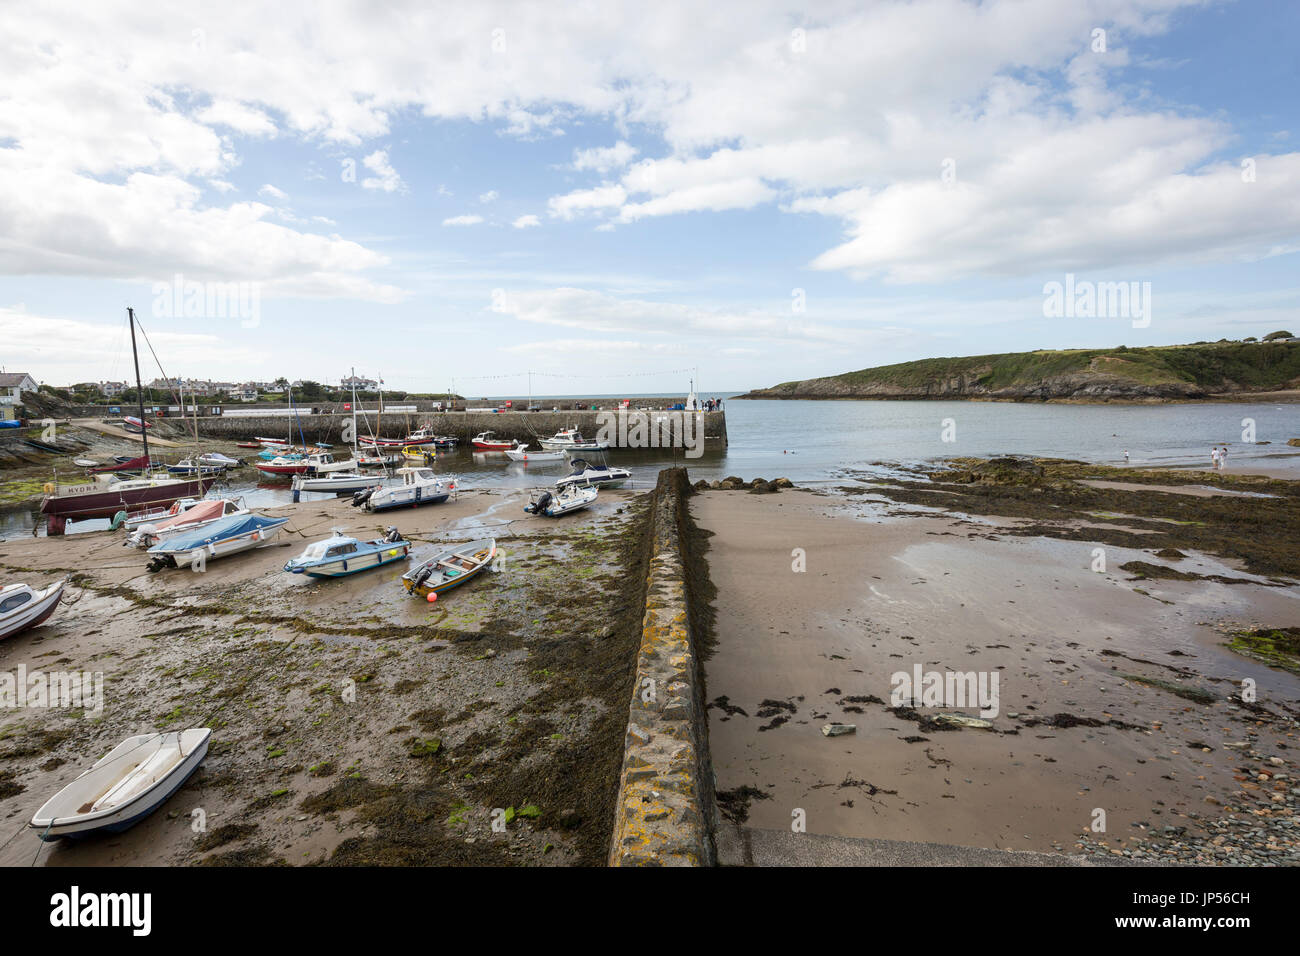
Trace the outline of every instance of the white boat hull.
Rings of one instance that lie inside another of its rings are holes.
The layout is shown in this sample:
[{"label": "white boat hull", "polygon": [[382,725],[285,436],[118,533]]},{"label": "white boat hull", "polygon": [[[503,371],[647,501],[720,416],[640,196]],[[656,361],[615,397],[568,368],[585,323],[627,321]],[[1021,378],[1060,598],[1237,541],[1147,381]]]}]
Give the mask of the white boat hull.
[{"label": "white boat hull", "polygon": [[334,477],[316,477],[294,476],[292,486],[293,491],[299,491],[342,494],[355,492],[375,485],[378,481],[372,476],[350,475]]},{"label": "white boat hull", "polygon": [[197,550],[167,552],[178,568],[189,567],[200,553],[205,555],[205,561],[269,545],[278,535],[283,525],[276,527],[261,529],[234,538],[212,543]]},{"label": "white boat hull", "polygon": [[[130,737],[56,794],[37,811],[28,825],[44,840],[85,837],[97,832],[119,832],[132,826],[157,809],[192,775],[206,755],[211,735],[209,728]],[[121,800],[112,800],[114,790],[122,793]],[[105,805],[95,809],[95,804],[106,801]]]},{"label": "white boat hull", "polygon": [[[32,600],[7,613],[0,616],[0,640],[43,623],[57,608],[66,580],[61,580],[45,589],[39,590],[32,589]],[[4,592],[0,592],[0,597],[5,597]]]}]

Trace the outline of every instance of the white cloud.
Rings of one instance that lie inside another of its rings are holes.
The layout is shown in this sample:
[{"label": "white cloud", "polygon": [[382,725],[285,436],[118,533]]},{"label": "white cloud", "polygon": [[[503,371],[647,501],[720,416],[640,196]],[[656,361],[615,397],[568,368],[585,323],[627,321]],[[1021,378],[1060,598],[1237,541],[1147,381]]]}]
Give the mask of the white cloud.
[{"label": "white cloud", "polygon": [[278,188],[271,184],[264,184],[258,191],[258,195],[279,201],[283,201],[288,199],[288,195]]},{"label": "white cloud", "polygon": [[490,203],[499,198],[499,193],[495,190],[490,190],[479,195],[479,202],[485,204]]},{"label": "white cloud", "polygon": [[442,220],[442,226],[464,226],[480,224],[484,221],[483,217],[475,214],[466,214]]},{"label": "white cloud", "polygon": [[619,141],[614,146],[575,150],[572,166],[577,171],[591,170],[603,174],[627,166],[639,151],[624,141]]},{"label": "white cloud", "polygon": [[226,126],[242,134],[250,136],[275,136],[276,126],[269,116],[262,110],[228,99],[219,99],[199,112],[197,119],[208,125]]},{"label": "white cloud", "polygon": [[378,150],[363,158],[363,165],[375,175],[362,180],[361,184],[363,188],[391,193],[404,188],[403,180],[390,163],[387,150]]},{"label": "white cloud", "polygon": [[595,211],[620,207],[626,201],[627,193],[620,185],[610,185],[590,189],[576,190],[567,194],[550,198],[547,203],[550,216],[570,220],[583,214]]},{"label": "white cloud", "polygon": [[527,214],[517,218],[512,222],[512,226],[517,229],[522,229],[540,226],[540,221],[537,215]]}]

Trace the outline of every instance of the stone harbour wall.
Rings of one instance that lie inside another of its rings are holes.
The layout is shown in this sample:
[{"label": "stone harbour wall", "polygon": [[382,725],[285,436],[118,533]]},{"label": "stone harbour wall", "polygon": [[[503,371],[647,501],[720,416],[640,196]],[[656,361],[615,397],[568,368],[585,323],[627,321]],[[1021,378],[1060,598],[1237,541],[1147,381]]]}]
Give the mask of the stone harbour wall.
[{"label": "stone harbour wall", "polygon": [[663,469],[651,501],[653,543],[647,581],[642,640],[639,650],[616,807],[616,819],[609,861],[611,866],[709,866],[717,862],[714,841],[714,785],[708,745],[708,730],[697,635],[693,633],[685,549],[686,498],[692,493],[684,468]]}]

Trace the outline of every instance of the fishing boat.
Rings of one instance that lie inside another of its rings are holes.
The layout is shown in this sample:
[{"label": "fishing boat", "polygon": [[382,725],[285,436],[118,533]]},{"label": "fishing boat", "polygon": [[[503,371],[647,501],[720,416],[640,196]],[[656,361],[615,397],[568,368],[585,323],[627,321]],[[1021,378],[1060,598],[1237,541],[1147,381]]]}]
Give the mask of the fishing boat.
[{"label": "fishing boat", "polygon": [[565,459],[565,451],[529,451],[527,443],[512,449],[508,449],[504,452],[510,460],[524,462],[558,461]]},{"label": "fishing boat", "polygon": [[98,833],[117,833],[129,828],[160,807],[196,770],[206,755],[211,735],[209,728],[193,728],[186,730],[130,736],[56,794],[35,813],[28,825],[45,841],[82,838]]},{"label": "fishing boat", "polygon": [[419,462],[425,464],[432,464],[436,457],[436,447],[431,445],[423,445],[421,446],[404,446],[401,451],[401,456],[406,460]]},{"label": "fishing boat", "polygon": [[253,463],[254,468],[265,475],[278,476],[301,475],[306,473],[310,466],[306,460],[283,457],[277,457],[265,462],[259,461]]},{"label": "fishing boat", "polygon": [[388,563],[406,558],[412,546],[395,527],[389,526],[384,538],[365,541],[343,535],[337,528],[332,537],[311,544],[301,554],[284,564],[284,571],[319,578],[341,577],[382,566]]},{"label": "fishing boat", "polygon": [[165,506],[185,497],[201,498],[216,480],[216,476],[161,478],[139,478],[123,479],[111,474],[98,474],[91,483],[65,487],[56,481],[45,485],[48,492],[41,502],[40,511],[47,516],[47,534],[56,535],[64,533],[67,521],[97,518],[114,518],[119,511],[130,513],[151,507]]},{"label": "fishing boat", "polygon": [[586,458],[573,458],[571,462],[573,469],[570,474],[557,480],[556,487],[561,489],[568,486],[581,486],[618,487],[631,478],[631,473],[627,469],[616,467],[603,463],[598,465],[591,463]]},{"label": "fishing boat", "polygon": [[378,454],[362,455],[358,454],[354,459],[358,466],[363,467],[386,467],[398,463],[401,459],[400,454]]},{"label": "fishing boat", "polygon": [[460,585],[476,576],[489,566],[496,556],[496,543],[494,539],[484,539],[450,546],[402,576],[403,587],[413,595],[436,601],[437,595]]},{"label": "fishing boat", "polygon": [[455,490],[454,481],[446,486],[431,468],[418,466],[399,468],[396,473],[402,480],[402,484],[391,487],[379,487],[358,493],[353,499],[353,505],[359,505],[372,512],[401,507],[416,507],[422,505],[443,503],[448,499],[450,492]]},{"label": "fishing boat", "polygon": [[150,548],[163,541],[208,525],[233,515],[247,514],[248,510],[241,499],[215,499],[197,502],[191,507],[176,514],[154,522],[140,524],[128,536],[123,545],[136,548]]},{"label": "fishing boat", "polygon": [[433,440],[434,446],[439,449],[448,449],[456,447],[460,440],[454,436],[443,436],[435,436]]},{"label": "fishing boat", "polygon": [[166,567],[186,567],[196,560],[207,560],[269,545],[289,519],[245,513],[231,516],[163,541],[151,547],[147,552],[151,557],[150,571]]},{"label": "fishing boat", "polygon": [[175,475],[222,475],[227,466],[214,464],[204,464],[193,459],[183,459],[175,464],[165,466],[168,473]]},{"label": "fishing boat", "polygon": [[515,440],[496,439],[494,431],[484,431],[475,436],[472,440],[472,445],[475,450],[482,451],[503,451],[516,447],[522,443]]},{"label": "fishing boat", "polygon": [[62,579],[44,589],[36,589],[24,583],[16,583],[0,588],[0,639],[6,638],[41,624],[53,614],[59,603],[66,579]]},{"label": "fishing boat", "polygon": [[336,494],[350,494],[378,485],[375,477],[352,472],[330,472],[319,476],[295,475],[291,479],[294,503],[298,503],[301,491]]},{"label": "fishing boat", "polygon": [[541,439],[539,443],[543,449],[567,451],[607,451],[610,447],[608,443],[588,440],[583,437],[576,427],[558,431],[551,439]]},{"label": "fishing boat", "polygon": [[539,489],[533,492],[528,505],[523,508],[526,513],[552,517],[556,517],[586,508],[596,500],[598,494],[596,486],[567,485],[553,492],[545,489]]},{"label": "fishing boat", "polygon": [[437,437],[428,425],[424,425],[419,429],[408,434],[406,438],[402,440],[403,446],[419,446],[435,444]]}]

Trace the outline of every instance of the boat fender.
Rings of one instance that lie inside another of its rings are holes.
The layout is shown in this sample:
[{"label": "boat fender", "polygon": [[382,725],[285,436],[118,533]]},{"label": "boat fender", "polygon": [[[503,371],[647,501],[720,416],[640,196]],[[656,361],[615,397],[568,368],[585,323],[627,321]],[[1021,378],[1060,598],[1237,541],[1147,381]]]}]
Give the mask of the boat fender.
[{"label": "boat fender", "polygon": [[55,486],[53,482],[46,482],[43,486],[44,493],[49,494],[53,494],[55,490]]},{"label": "boat fender", "polygon": [[127,519],[127,513],[124,511],[119,511],[114,516],[110,525],[110,530],[117,530],[123,526]]}]

